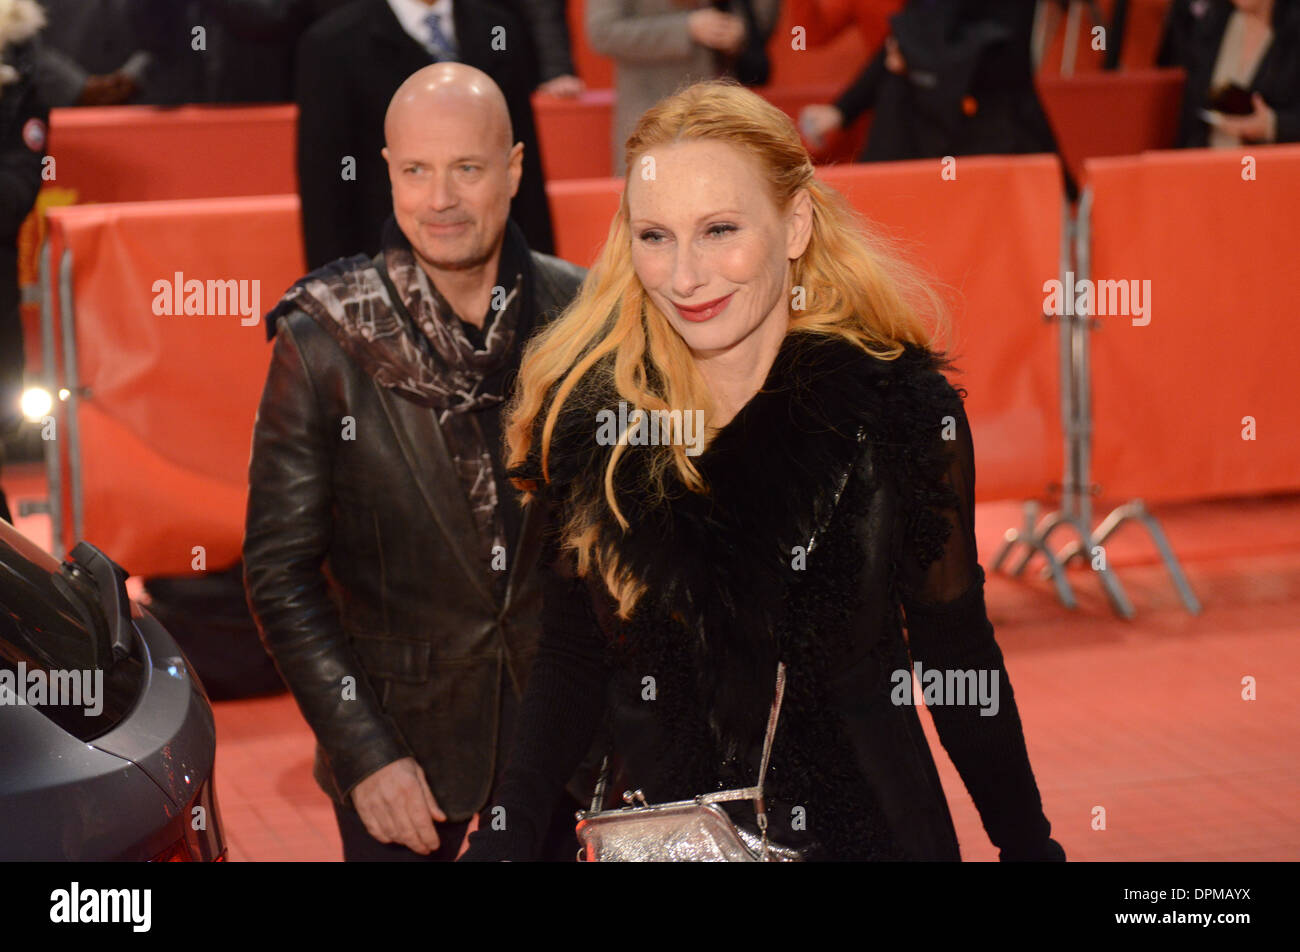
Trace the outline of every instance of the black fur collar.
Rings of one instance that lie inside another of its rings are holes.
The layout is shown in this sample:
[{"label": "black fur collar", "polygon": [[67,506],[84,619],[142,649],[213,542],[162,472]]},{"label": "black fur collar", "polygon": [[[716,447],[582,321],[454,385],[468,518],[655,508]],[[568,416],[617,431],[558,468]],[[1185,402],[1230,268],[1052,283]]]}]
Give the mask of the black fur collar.
[{"label": "black fur collar", "polygon": [[[932,447],[945,415],[959,411],[960,397],[939,371],[950,365],[944,356],[907,343],[897,360],[879,360],[840,338],[794,332],[785,339],[763,388],[721,431],[695,462],[712,492],[702,495],[688,491],[670,466],[668,499],[654,500],[620,476],[645,465],[659,447],[628,447],[616,473],[618,500],[630,527],[623,532],[605,506],[599,528],[601,542],[616,546],[621,561],[648,589],[633,616],[674,617],[699,635],[713,660],[744,680],[770,678],[777,649],[730,651],[768,642],[782,617],[796,546],[806,546],[815,528],[823,524],[846,470],[869,446],[877,472],[892,473],[912,499],[942,499],[942,459]],[[618,407],[618,394],[589,394],[567,403],[557,424],[548,462],[550,490],[562,501],[601,499],[608,447],[596,444],[596,410]],[[945,524],[913,517],[911,528],[935,555],[942,546]],[[536,439],[531,458],[510,475],[541,482]]]}]

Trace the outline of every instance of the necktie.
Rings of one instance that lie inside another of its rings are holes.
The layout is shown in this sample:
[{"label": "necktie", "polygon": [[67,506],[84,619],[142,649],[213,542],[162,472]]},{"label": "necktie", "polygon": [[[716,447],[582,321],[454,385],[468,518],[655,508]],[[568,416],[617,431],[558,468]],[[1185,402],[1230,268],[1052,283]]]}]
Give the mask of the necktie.
[{"label": "necktie", "polygon": [[432,12],[423,20],[427,26],[430,39],[425,45],[432,57],[437,61],[452,60],[456,59],[456,51],[454,46],[442,28],[442,15],[436,12]]}]

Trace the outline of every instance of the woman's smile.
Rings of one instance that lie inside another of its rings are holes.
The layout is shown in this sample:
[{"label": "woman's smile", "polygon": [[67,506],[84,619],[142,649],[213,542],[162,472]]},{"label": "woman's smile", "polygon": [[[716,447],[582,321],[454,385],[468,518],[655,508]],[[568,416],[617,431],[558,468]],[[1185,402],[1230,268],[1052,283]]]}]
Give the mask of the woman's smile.
[{"label": "woman's smile", "polygon": [[687,305],[673,302],[680,316],[685,320],[697,323],[701,323],[709,320],[721,313],[728,305],[735,293],[734,291],[727,295],[698,305]]}]

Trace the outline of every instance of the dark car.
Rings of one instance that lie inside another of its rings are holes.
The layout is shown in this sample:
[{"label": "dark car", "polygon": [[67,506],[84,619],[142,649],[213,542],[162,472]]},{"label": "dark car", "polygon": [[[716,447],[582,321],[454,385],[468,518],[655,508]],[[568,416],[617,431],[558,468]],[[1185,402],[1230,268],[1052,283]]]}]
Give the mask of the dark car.
[{"label": "dark car", "polygon": [[0,860],[215,861],[226,857],[214,787],[215,724],[205,692],[175,641],[150,614],[127,597],[125,572],[96,548],[81,541],[62,564],[0,520]]}]

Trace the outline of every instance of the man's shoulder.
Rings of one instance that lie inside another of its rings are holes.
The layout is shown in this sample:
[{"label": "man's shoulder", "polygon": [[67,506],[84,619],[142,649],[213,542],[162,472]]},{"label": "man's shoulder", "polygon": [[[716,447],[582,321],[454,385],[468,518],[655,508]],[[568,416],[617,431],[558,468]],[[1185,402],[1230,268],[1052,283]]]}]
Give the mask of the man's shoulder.
[{"label": "man's shoulder", "polygon": [[273,339],[284,322],[289,322],[295,337],[316,325],[318,320],[309,313],[308,300],[323,297],[341,298],[353,292],[362,273],[375,267],[375,260],[364,255],[355,255],[350,257],[337,259],[318,268],[299,279],[289,288],[266,316],[266,332],[269,339]]},{"label": "man's shoulder", "polygon": [[586,269],[554,256],[535,251],[530,251],[539,285],[553,297],[560,299],[566,304],[572,299],[587,274]]}]

